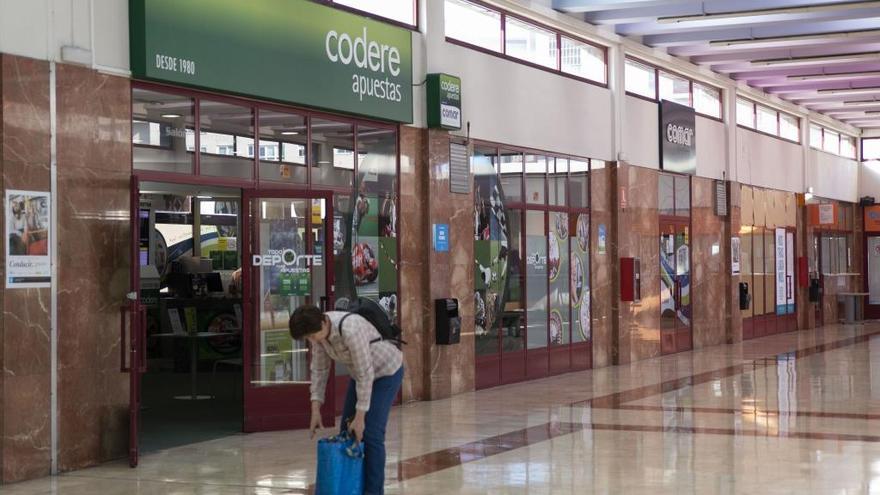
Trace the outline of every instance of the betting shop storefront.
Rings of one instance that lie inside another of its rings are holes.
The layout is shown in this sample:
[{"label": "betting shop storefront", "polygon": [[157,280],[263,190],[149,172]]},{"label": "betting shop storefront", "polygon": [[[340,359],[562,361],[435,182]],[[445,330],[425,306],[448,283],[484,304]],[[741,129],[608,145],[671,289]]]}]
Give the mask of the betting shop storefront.
[{"label": "betting shop storefront", "polygon": [[[269,2],[141,0],[133,2],[130,14],[132,83],[132,260],[130,301],[121,318],[128,352],[124,363],[131,376],[131,463],[136,465],[139,446],[150,449],[243,431],[306,427],[309,417],[308,348],[291,340],[286,326],[293,309],[307,302],[331,309],[354,297],[371,297],[396,318],[398,311],[399,124],[412,122],[411,31],[310,1]],[[341,407],[346,370],[337,367],[322,411],[329,423]]]}]

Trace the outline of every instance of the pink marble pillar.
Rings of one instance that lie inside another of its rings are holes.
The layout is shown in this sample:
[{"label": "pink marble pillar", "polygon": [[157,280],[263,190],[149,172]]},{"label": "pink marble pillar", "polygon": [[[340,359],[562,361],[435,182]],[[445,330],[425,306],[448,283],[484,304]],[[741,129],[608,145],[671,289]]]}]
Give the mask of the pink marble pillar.
[{"label": "pink marble pillar", "polygon": [[453,346],[439,346],[434,343],[434,331],[425,333],[430,339],[427,386],[429,399],[438,399],[473,390],[475,385],[474,294],[473,213],[473,193],[463,194],[451,193],[449,181],[450,139],[447,131],[427,130],[428,170],[428,229],[435,223],[449,224],[450,252],[434,252],[430,242],[426,242],[422,252],[430,261],[430,282],[431,328],[433,328],[433,300],[440,298],[456,298],[459,302],[459,312],[462,322],[461,343]]},{"label": "pink marble pillar", "polygon": [[731,316],[731,299],[728,295],[730,272],[729,266],[730,235],[726,217],[720,217],[715,214],[715,180],[693,177],[691,181],[692,192],[691,197],[691,288],[693,344],[694,349],[726,343],[728,321]]},{"label": "pink marble pillar", "polygon": [[424,253],[430,241],[427,220],[428,201],[426,202],[428,177],[426,134],[424,130],[407,126],[400,126],[400,183],[401,205],[401,251],[400,255],[401,307],[401,319],[404,337],[408,344],[404,348],[404,363],[406,371],[402,388],[402,398],[404,402],[427,399],[426,381],[428,349],[430,345],[431,311],[428,288],[430,273],[428,260]]},{"label": "pink marble pillar", "polygon": [[613,299],[619,308],[618,323],[618,347],[619,365],[660,355],[660,294],[659,245],[658,171],[620,163],[616,174],[617,182],[615,191],[626,189],[626,203],[615,209],[616,214],[617,258],[638,257],[641,264],[641,300],[637,302],[621,302],[618,293],[613,294]]},{"label": "pink marble pillar", "polygon": [[[616,163],[608,162],[605,168],[591,170],[590,184],[591,188],[591,237],[590,249],[591,271],[591,290],[592,344],[593,368],[608,366],[613,364],[614,348],[615,343],[613,337],[615,316],[613,305],[616,284],[617,266],[609,251],[614,245],[616,237],[611,235],[612,225],[612,213],[614,209],[612,194],[614,188],[612,180],[616,172]],[[599,227],[603,225],[607,232],[606,249],[604,253],[599,253],[597,240]]]},{"label": "pink marble pillar", "polygon": [[58,170],[59,316],[59,467],[63,470],[76,469],[125,455],[127,449],[128,417],[128,374],[120,372],[119,309],[129,288],[130,250],[129,182],[131,173],[130,83],[128,79],[106,75],[82,67],[59,64],[57,69],[58,133]]},{"label": "pink marble pillar", "polygon": [[[739,309],[739,283],[741,279],[740,275],[731,275],[729,279],[728,293],[730,308],[730,317],[728,321],[726,343],[731,344],[741,342],[743,338],[743,322],[742,313]],[[729,203],[729,223],[727,229],[727,239],[739,235],[742,223],[742,191],[740,183],[730,183],[728,191]],[[731,254],[728,240],[728,252],[725,258],[727,267],[732,269],[731,260]]]},{"label": "pink marble pillar", "polygon": [[[4,283],[0,288],[0,306],[4,314],[0,322],[0,431],[0,482],[11,482],[48,474],[50,466],[50,427],[49,406],[50,386],[49,341],[50,329],[50,289],[5,289]],[[49,64],[44,62],[0,53],[0,170],[4,189],[48,191],[50,184],[49,83]],[[0,222],[5,232],[6,206],[4,202]],[[5,277],[5,250],[0,254]]]}]

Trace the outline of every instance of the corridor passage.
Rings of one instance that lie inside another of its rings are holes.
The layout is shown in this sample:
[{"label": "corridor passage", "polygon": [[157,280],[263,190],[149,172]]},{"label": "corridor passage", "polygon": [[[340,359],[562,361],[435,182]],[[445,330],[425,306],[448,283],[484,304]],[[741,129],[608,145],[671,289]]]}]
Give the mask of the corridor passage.
[{"label": "corridor passage", "polygon": [[[422,494],[548,493],[721,494],[819,493],[852,494],[880,493],[880,336],[880,323],[870,322],[863,325],[837,326],[778,335],[638,362],[460,395],[447,400],[415,403],[394,409],[388,431],[387,493]],[[314,480],[315,447],[305,430],[233,436],[144,455],[137,470],[121,461],[63,475],[2,487],[5,495],[54,493],[71,494],[273,494],[308,493]]]}]

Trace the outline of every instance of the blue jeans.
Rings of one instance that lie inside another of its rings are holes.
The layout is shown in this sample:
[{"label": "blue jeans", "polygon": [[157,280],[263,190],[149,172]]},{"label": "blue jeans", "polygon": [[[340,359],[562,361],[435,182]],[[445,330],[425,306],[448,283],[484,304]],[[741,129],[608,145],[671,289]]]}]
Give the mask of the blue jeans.
[{"label": "blue jeans", "polygon": [[[385,433],[391,407],[401,386],[403,374],[403,365],[395,374],[375,379],[373,384],[370,403],[370,408],[365,417],[364,446],[365,455],[364,460],[364,493],[368,495],[379,495],[384,493],[384,476],[386,456],[385,443]],[[342,415],[341,428],[344,432],[348,420],[354,417],[357,399],[356,394],[356,381],[352,378],[349,383]]]}]

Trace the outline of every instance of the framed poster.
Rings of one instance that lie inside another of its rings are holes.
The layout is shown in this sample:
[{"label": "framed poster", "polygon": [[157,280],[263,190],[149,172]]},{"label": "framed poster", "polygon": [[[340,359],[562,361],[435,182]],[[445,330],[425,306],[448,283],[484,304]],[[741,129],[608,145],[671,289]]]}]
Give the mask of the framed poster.
[{"label": "framed poster", "polygon": [[51,279],[50,248],[51,231],[50,218],[50,192],[7,190],[6,195],[6,288],[28,288],[49,287]]},{"label": "framed poster", "polygon": [[740,274],[741,260],[741,241],[739,237],[731,237],[731,264],[732,274],[736,275]]}]

